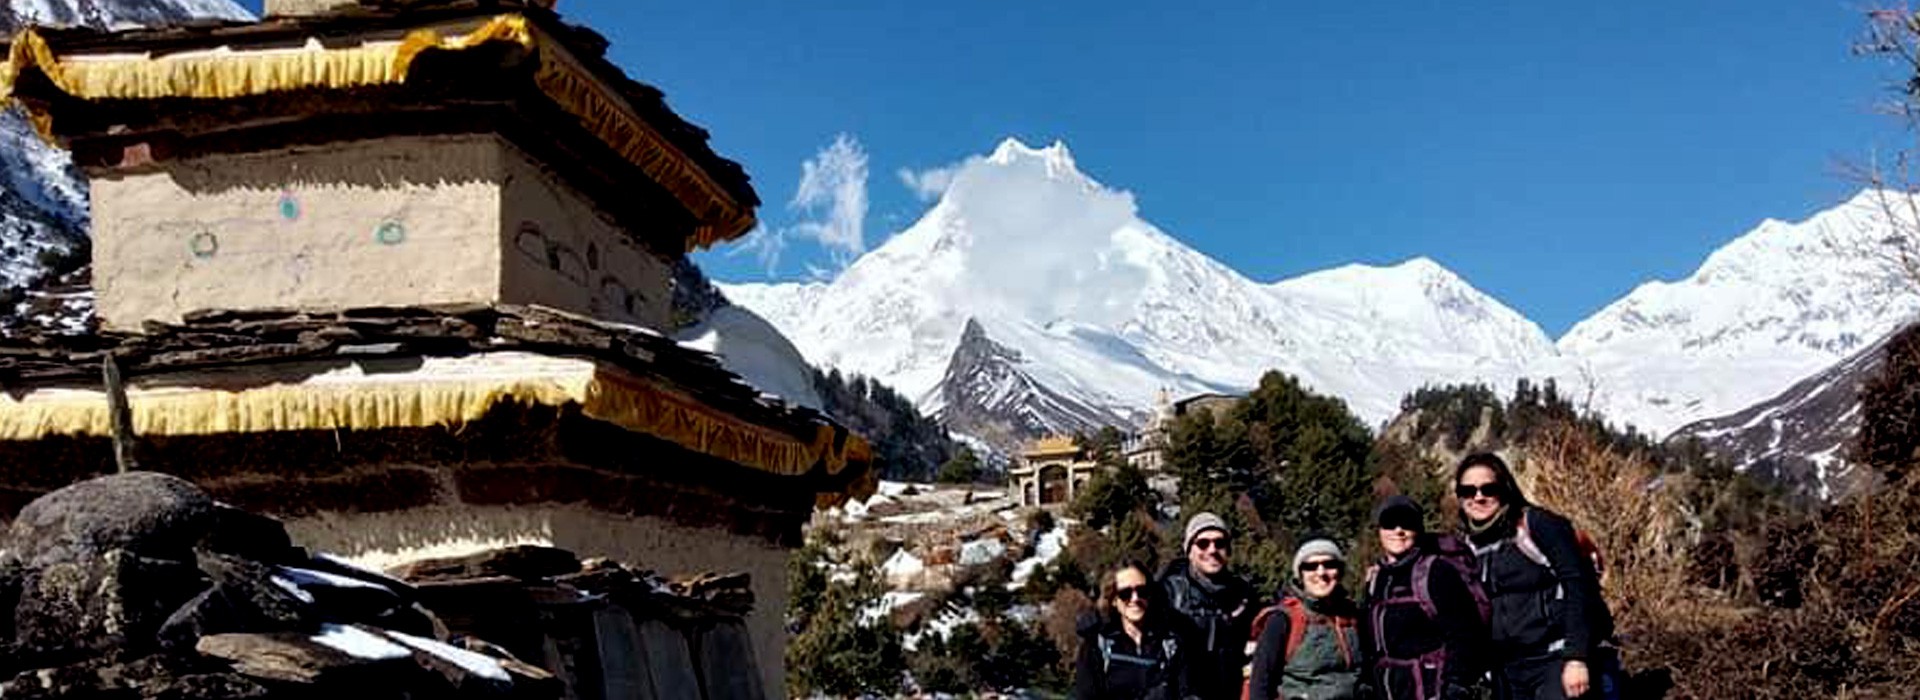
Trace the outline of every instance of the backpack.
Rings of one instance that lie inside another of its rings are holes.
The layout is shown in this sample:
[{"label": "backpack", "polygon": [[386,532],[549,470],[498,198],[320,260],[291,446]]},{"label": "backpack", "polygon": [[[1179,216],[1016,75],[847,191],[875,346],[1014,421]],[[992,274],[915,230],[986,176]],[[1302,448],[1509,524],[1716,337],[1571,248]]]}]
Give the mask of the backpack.
[{"label": "backpack", "polygon": [[1439,610],[1431,595],[1430,582],[1434,566],[1450,567],[1466,587],[1474,602],[1479,621],[1484,626],[1491,621],[1491,603],[1478,578],[1472,550],[1461,538],[1451,535],[1440,535],[1421,544],[1420,557],[1413,562],[1410,583],[1410,596],[1388,597],[1392,590],[1376,590],[1378,564],[1369,568],[1366,575],[1366,589],[1373,602],[1374,612],[1369,616],[1374,644],[1375,663],[1382,669],[1400,668],[1409,671],[1414,685],[1416,698],[1431,698],[1430,688],[1436,692],[1443,681],[1448,655],[1444,644],[1414,659],[1391,658],[1387,652],[1384,608],[1395,605],[1416,605],[1429,620],[1439,621]]},{"label": "backpack", "polygon": [[[1552,569],[1551,565],[1544,553],[1530,535],[1528,524],[1530,509],[1518,519],[1513,544],[1520,553],[1535,564]],[[1606,569],[1604,555],[1597,542],[1586,530],[1574,528],[1576,545],[1580,552],[1591,561],[1597,580],[1602,580]]]},{"label": "backpack", "polygon": [[[1443,533],[1422,544],[1421,557],[1414,562],[1412,576],[1413,600],[1430,619],[1438,619],[1437,605],[1431,598],[1429,583],[1433,566],[1437,564],[1451,567],[1466,586],[1476,605],[1476,611],[1482,624],[1488,624],[1491,619],[1491,603],[1477,576],[1474,555],[1470,546],[1458,536]],[[1365,573],[1366,590],[1376,599],[1382,598],[1384,593],[1373,591],[1379,567],[1374,565]],[[1384,639],[1377,634],[1384,631],[1376,629],[1376,639]]]},{"label": "backpack", "polygon": [[[1311,622],[1303,602],[1297,597],[1285,595],[1279,604],[1265,607],[1257,613],[1253,621],[1250,639],[1245,649],[1250,664],[1243,670],[1243,682],[1240,696],[1241,700],[1251,700],[1251,664],[1257,644],[1272,616],[1277,613],[1286,615],[1288,622],[1288,637],[1281,659],[1282,665],[1290,661],[1303,642]],[[1328,617],[1328,622],[1334,629],[1337,638],[1344,640],[1345,628],[1352,627],[1354,623]],[[1347,653],[1347,645],[1342,641],[1339,646],[1343,653]],[[1349,657],[1348,662],[1352,664],[1355,660]]]}]

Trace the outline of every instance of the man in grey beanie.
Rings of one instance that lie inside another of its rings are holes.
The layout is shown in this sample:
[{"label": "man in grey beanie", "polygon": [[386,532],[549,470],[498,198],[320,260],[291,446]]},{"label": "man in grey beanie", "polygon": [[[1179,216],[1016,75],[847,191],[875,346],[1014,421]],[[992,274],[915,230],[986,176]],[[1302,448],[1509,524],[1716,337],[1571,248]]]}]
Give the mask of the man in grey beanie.
[{"label": "man in grey beanie", "polygon": [[1227,570],[1232,535],[1223,519],[1213,513],[1201,512],[1188,519],[1183,538],[1185,557],[1169,563],[1159,576],[1166,600],[1188,636],[1194,692],[1202,700],[1238,700],[1241,688],[1254,607],[1251,587],[1242,579]]}]

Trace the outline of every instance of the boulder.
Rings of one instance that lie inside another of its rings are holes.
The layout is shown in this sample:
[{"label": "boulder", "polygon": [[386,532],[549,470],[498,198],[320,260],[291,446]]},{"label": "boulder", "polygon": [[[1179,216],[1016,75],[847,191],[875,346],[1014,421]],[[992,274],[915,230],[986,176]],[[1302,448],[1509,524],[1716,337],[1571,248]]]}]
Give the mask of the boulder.
[{"label": "boulder", "polygon": [[198,641],[195,648],[200,654],[230,662],[234,672],[244,676],[278,682],[305,684],[353,684],[384,674],[419,670],[408,655],[376,657],[358,656],[314,640],[308,635],[282,633],[268,634],[245,633],[207,635]]},{"label": "boulder", "polygon": [[157,472],[135,472],[97,478],[67,486],[34,500],[22,509],[9,528],[7,545],[10,553],[29,569],[52,563],[83,562],[100,558],[109,550],[121,550],[144,558],[193,562],[193,549],[211,532],[216,520],[213,499],[190,482]]},{"label": "boulder", "polygon": [[283,524],[275,518],[248,512],[222,503],[214,503],[210,530],[201,545],[205,550],[266,562],[293,562],[305,560],[305,553],[294,545]]},{"label": "boulder", "polygon": [[96,558],[70,562],[51,562],[25,572],[13,614],[16,662],[41,666],[57,665],[88,656],[109,656],[115,659],[137,658],[159,647],[157,633],[175,610],[209,585],[199,568],[181,562],[148,558],[123,549],[109,549]]},{"label": "boulder", "polygon": [[167,648],[189,647],[199,638],[215,634],[239,632],[310,632],[318,629],[321,622],[310,607],[312,597],[287,580],[276,575],[277,567],[231,556],[202,551],[198,556],[199,568],[211,581],[211,585],[177,607],[161,626],[158,636]]},{"label": "boulder", "polygon": [[201,668],[156,656],[127,661],[109,663],[96,660],[23,673],[0,685],[0,696],[13,700],[17,698],[121,698],[151,700],[249,700],[269,697],[268,688],[236,674]]}]

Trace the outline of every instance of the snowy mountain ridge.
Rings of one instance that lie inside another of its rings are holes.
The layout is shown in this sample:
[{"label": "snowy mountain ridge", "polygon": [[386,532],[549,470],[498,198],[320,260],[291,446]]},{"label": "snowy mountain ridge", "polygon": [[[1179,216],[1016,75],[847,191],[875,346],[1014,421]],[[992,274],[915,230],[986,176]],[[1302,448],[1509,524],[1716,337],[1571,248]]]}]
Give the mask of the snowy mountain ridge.
[{"label": "snowy mountain ridge", "polygon": [[1769,220],[1709,256],[1691,277],[1674,282],[1649,282],[1577,325],[1556,343],[1535,324],[1428,257],[1389,266],[1350,265],[1271,283],[1257,282],[1183,244],[1140,217],[1132,196],[1085,175],[1063,143],[1037,148],[1009,139],[958,166],[943,194],[919,220],[827,282],[721,285],[727,295],[779,327],[812,362],[886,381],[934,412],[962,401],[968,424],[1027,425],[1027,432],[1095,428],[1094,421],[1134,420],[1164,386],[1176,395],[1246,390],[1269,368],[1292,373],[1317,390],[1343,398],[1365,421],[1379,426],[1396,413],[1402,396],[1421,385],[1480,381],[1506,392],[1520,377],[1551,378],[1616,421],[1662,436],[1688,423],[1736,412],[1840,361],[1920,313],[1920,295],[1859,250],[1886,235],[1888,224],[1871,192],[1798,223]]},{"label": "snowy mountain ridge", "polygon": [[1564,356],[1578,359],[1602,389],[1595,403],[1606,415],[1663,433],[1690,422],[1741,410],[1845,359],[1920,316],[1920,291],[1874,251],[1895,227],[1882,193],[1869,190],[1796,224],[1770,219],[1709,255],[1693,275],[1680,281],[1647,283],[1573,327],[1557,344]]},{"label": "snowy mountain ridge", "polygon": [[[24,288],[42,282],[50,275],[67,275],[84,266],[89,216],[86,181],[73,166],[69,154],[42,141],[18,109],[0,110],[0,204],[0,296],[20,316],[34,313],[27,310],[36,300],[22,300]],[[104,29],[202,19],[251,20],[253,15],[229,0],[12,0],[0,5],[0,31],[9,36],[28,25],[81,26]],[[90,309],[90,296],[80,304]]]},{"label": "snowy mountain ridge", "polygon": [[[1033,148],[1009,138],[987,156],[971,158],[958,168],[942,196],[918,222],[858,260],[830,283],[723,285],[726,295],[774,322],[815,363],[882,379],[937,412],[955,395],[988,396],[1012,391],[1030,400],[1031,419],[1055,429],[1084,429],[1089,415],[1138,416],[1163,386],[1176,394],[1234,391],[1252,386],[1267,369],[1281,369],[1346,400],[1368,421],[1383,421],[1397,411],[1401,395],[1424,382],[1476,381],[1509,386],[1540,356],[1556,353],[1551,340],[1534,324],[1432,261],[1420,258],[1394,267],[1351,266],[1269,285],[1256,282],[1183,244],[1139,217],[1132,195],[1103,185],[1079,171],[1064,144]],[[999,348],[1000,369],[984,371],[975,352],[965,373],[950,372],[970,320]],[[946,380],[961,377],[991,378],[1006,387],[952,387]]]}]

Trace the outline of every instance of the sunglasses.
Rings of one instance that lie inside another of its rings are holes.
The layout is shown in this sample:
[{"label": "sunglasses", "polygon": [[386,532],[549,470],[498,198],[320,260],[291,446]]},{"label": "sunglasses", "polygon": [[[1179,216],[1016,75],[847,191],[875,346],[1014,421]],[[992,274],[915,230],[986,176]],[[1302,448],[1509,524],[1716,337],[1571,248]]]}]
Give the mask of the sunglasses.
[{"label": "sunglasses", "polygon": [[1507,490],[1497,482],[1480,485],[1461,484],[1456,486],[1455,495],[1461,500],[1473,498],[1477,495],[1498,500],[1504,499]]},{"label": "sunglasses", "polygon": [[1344,569],[1344,565],[1340,562],[1336,560],[1305,562],[1300,565],[1300,572],[1304,574],[1307,573],[1312,573],[1323,569],[1334,572],[1339,572]]},{"label": "sunglasses", "polygon": [[1208,538],[1198,538],[1193,541],[1193,547],[1203,551],[1212,550],[1226,550],[1229,545],[1227,538],[1213,537]]},{"label": "sunglasses", "polygon": [[1421,530],[1422,524],[1416,520],[1410,519],[1389,518],[1380,522],[1378,526],[1380,530],[1403,530],[1411,532],[1417,532]]},{"label": "sunglasses", "polygon": [[1145,601],[1148,594],[1145,586],[1133,586],[1131,587],[1116,588],[1114,594],[1116,600],[1129,602],[1137,600]]}]

